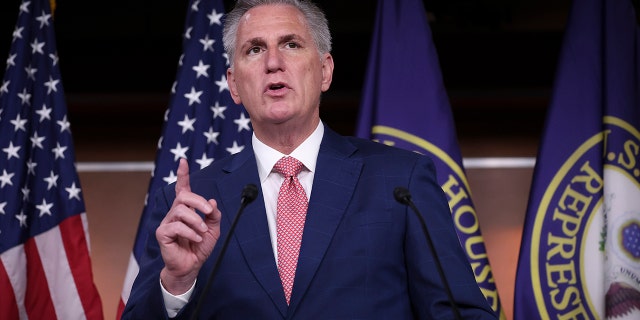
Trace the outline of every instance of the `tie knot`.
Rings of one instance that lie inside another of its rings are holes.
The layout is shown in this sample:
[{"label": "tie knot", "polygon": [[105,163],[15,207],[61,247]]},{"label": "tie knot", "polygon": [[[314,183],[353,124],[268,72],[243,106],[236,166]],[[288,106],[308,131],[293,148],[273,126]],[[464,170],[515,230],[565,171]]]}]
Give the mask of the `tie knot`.
[{"label": "tie knot", "polygon": [[293,157],[285,156],[280,159],[274,166],[274,170],[283,175],[286,179],[293,176],[297,176],[302,170],[304,166],[300,161]]}]

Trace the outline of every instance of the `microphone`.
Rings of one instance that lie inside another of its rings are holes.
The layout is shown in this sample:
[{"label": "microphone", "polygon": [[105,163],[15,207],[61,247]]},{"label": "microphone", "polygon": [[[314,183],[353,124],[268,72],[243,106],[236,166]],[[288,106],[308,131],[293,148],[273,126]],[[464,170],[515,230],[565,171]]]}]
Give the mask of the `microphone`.
[{"label": "microphone", "polygon": [[242,191],[240,205],[226,237],[224,241],[216,261],[208,277],[208,279],[198,301],[195,311],[192,315],[191,319],[197,319],[204,299],[212,283],[219,266],[228,246],[228,244],[233,234],[235,228],[239,220],[240,215],[242,214],[246,206],[257,198],[258,194],[258,187],[254,184],[247,184]]},{"label": "microphone", "polygon": [[245,206],[250,203],[254,201],[257,198],[258,194],[258,189],[256,185],[254,184],[247,184],[243,189],[241,196],[241,206]]},{"label": "microphone", "polygon": [[430,251],[434,257],[436,266],[453,312],[455,319],[462,319],[461,315],[455,302],[447,280],[444,273],[443,268],[429,232],[423,217],[411,199],[411,195],[408,189],[401,187],[396,187],[393,192],[394,194],[395,200],[402,204],[409,206],[418,218],[426,238]]}]

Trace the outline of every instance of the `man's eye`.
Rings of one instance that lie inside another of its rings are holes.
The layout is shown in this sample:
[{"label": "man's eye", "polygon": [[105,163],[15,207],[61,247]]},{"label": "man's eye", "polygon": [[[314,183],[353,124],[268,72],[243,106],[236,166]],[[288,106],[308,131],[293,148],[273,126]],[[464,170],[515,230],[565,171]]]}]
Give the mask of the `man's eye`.
[{"label": "man's eye", "polygon": [[299,45],[297,43],[293,42],[289,42],[284,45],[288,48],[299,48]]},{"label": "man's eye", "polygon": [[256,54],[261,52],[261,48],[259,47],[252,47],[246,52],[249,54]]}]

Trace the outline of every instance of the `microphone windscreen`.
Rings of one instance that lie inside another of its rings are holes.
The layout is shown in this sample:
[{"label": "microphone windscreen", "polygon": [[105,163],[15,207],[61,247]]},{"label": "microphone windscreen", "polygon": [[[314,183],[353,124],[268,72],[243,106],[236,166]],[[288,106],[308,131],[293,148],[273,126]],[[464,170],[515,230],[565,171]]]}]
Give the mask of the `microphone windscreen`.
[{"label": "microphone windscreen", "polygon": [[394,196],[396,200],[397,201],[403,204],[409,204],[411,196],[411,195],[408,189],[403,187],[396,187],[394,190]]},{"label": "microphone windscreen", "polygon": [[247,203],[247,204],[251,202],[257,198],[258,193],[258,189],[256,185],[254,184],[248,184],[243,188],[242,195],[243,202]]}]

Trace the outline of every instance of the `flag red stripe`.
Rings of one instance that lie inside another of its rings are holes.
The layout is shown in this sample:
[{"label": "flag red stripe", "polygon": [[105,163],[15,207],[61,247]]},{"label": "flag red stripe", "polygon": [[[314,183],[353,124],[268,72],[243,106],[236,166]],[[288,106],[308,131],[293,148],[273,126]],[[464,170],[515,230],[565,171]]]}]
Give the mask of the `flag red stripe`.
[{"label": "flag red stripe", "polygon": [[51,298],[48,284],[37,246],[33,237],[24,242],[24,248],[27,260],[27,283],[26,294],[24,303],[29,319],[57,319],[55,309]]},{"label": "flag red stripe", "polygon": [[0,299],[0,319],[5,319],[9,320],[18,319],[19,315],[18,311],[17,304],[12,286],[5,268],[3,263],[0,260],[0,291],[2,296]]},{"label": "flag red stripe", "polygon": [[59,226],[65,250],[69,264],[84,310],[87,319],[103,319],[103,313],[101,303],[97,289],[94,284],[93,279],[90,256],[81,215],[75,215],[61,222]]}]

